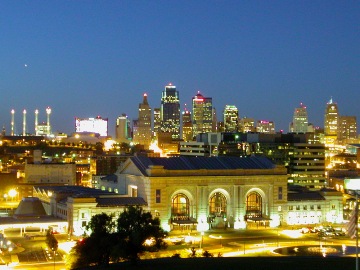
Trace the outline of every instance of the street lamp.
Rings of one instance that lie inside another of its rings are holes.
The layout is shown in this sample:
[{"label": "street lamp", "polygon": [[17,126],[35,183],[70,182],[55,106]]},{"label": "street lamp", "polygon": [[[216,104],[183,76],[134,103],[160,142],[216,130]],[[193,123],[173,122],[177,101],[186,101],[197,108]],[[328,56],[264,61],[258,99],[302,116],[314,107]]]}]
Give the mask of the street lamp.
[{"label": "street lamp", "polygon": [[10,189],[8,193],[9,197],[10,196],[13,202],[15,196],[17,195],[17,191],[14,189]]},{"label": "street lamp", "polygon": [[200,250],[203,246],[203,239],[204,233],[202,230],[201,235],[201,241]]}]

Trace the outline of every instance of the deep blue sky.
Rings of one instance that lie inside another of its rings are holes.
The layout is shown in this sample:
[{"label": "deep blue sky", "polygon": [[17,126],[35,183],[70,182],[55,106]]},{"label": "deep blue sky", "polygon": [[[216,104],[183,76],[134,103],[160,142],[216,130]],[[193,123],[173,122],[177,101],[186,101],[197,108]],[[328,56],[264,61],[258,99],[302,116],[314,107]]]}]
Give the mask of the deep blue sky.
[{"label": "deep blue sky", "polygon": [[28,132],[34,132],[34,109],[40,109],[39,120],[46,121],[45,107],[50,106],[52,110],[51,122],[54,130],[69,133],[74,132],[74,117],[94,117],[98,115],[109,118],[109,131],[113,136],[116,116],[127,113],[131,119],[137,118],[138,105],[144,92],[148,93],[149,104],[152,108],[160,106],[161,93],[167,83],[171,82],[176,85],[180,93],[181,109],[185,103],[190,107],[191,98],[199,91],[205,96],[212,97],[220,119],[225,104],[237,105],[241,117],[245,116],[259,119],[275,121],[276,130],[284,129],[286,133],[295,108],[302,102],[308,107],[309,121],[322,127],[326,102],[332,97],[338,103],[340,115],[356,115],[360,122],[360,1],[200,1],[160,1],[13,1],[0,1],[0,122],[10,134],[10,109],[16,110],[16,132],[22,133],[22,109],[28,110]]}]

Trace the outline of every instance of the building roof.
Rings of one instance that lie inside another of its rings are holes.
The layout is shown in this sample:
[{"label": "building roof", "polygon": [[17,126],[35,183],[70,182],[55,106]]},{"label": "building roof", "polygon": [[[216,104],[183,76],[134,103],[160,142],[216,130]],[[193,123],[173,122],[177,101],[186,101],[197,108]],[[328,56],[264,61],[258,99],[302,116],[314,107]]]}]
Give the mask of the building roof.
[{"label": "building roof", "polygon": [[136,156],[134,157],[130,157],[131,161],[139,168],[144,175],[147,175],[146,170],[151,166],[163,166],[167,170],[199,170],[203,169],[208,170],[217,170],[252,169],[274,169],[276,166],[268,158],[264,157],[253,156],[249,157],[231,157],[227,156],[215,157],[196,157],[186,156],[163,158],[165,157],[148,157]]},{"label": "building roof", "polygon": [[20,202],[14,214],[14,218],[19,218],[17,219],[26,218],[37,218],[45,216],[47,216],[46,212],[39,198],[33,197],[24,197]]},{"label": "building roof", "polygon": [[117,193],[107,191],[103,191],[103,190],[80,186],[66,185],[68,186],[35,186],[34,189],[38,190],[38,192],[46,193],[50,192],[54,193],[58,193],[74,195],[81,196],[81,195],[88,196],[111,195],[109,194],[113,195]]},{"label": "building roof", "polygon": [[315,201],[326,200],[319,191],[311,191],[306,187],[298,185],[288,185],[288,201]]},{"label": "building roof", "polygon": [[139,197],[115,197],[117,198],[112,197],[106,198],[108,197],[100,197],[96,199],[96,200],[98,204],[97,207],[104,207],[109,206],[107,207],[122,206],[136,205],[143,206],[147,205],[147,204],[143,198]]}]

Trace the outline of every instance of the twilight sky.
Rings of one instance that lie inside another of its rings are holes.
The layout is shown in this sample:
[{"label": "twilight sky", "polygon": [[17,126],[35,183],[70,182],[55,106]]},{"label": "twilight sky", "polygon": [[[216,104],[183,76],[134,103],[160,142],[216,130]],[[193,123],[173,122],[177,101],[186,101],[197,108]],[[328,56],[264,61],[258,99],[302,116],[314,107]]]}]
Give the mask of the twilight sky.
[{"label": "twilight sky", "polygon": [[15,110],[16,133],[22,133],[22,111],[26,108],[28,132],[34,133],[34,110],[39,109],[39,121],[46,121],[45,107],[52,107],[51,123],[54,131],[71,133],[75,131],[74,117],[83,118],[101,116],[109,119],[109,134],[114,135],[115,118],[125,112],[132,119],[137,118],[138,105],[142,100],[142,96],[146,91],[151,108],[160,107],[161,94],[165,85],[172,82],[180,92],[181,111],[187,103],[190,110],[191,99],[199,90],[204,96],[213,98],[213,104],[218,113],[218,120],[222,120],[222,112],[226,104],[236,105],[240,115],[275,122],[277,132],[280,128],[287,132],[295,108],[302,102],[307,106],[310,122],[322,127],[325,107],[331,96],[338,105],[340,115],[355,115],[360,122],[360,1],[273,1],[221,1],[203,0],[105,1],[14,1],[0,1],[0,124],[10,133],[11,108]]}]

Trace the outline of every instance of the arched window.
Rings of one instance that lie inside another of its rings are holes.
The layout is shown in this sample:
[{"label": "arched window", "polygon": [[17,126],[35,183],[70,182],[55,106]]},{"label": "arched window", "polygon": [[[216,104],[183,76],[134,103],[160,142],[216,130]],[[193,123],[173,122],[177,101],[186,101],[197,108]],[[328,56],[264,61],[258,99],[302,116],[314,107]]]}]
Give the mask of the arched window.
[{"label": "arched window", "polygon": [[213,195],[210,199],[209,207],[210,207],[209,211],[211,215],[218,216],[222,216],[226,215],[227,203],[226,198],[222,193],[218,192],[217,192],[213,194]]},{"label": "arched window", "polygon": [[189,218],[189,200],[187,196],[183,194],[177,194],[177,195],[173,197],[172,202],[172,209],[171,207],[172,218],[176,220],[188,220]]},{"label": "arched window", "polygon": [[260,194],[256,192],[252,192],[247,196],[246,203],[246,216],[249,217],[262,217],[262,198]]}]

